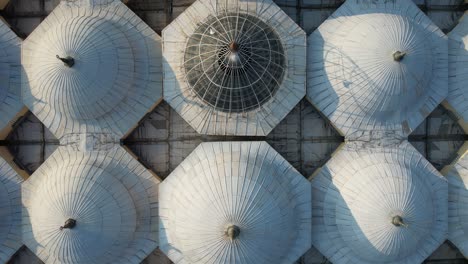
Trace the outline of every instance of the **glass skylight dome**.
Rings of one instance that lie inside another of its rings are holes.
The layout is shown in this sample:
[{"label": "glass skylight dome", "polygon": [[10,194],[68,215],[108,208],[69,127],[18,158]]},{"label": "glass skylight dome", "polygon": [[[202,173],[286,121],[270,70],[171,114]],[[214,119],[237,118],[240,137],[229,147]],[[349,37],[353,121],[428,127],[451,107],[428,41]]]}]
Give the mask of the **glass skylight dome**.
[{"label": "glass skylight dome", "polygon": [[198,27],[188,40],[184,60],[184,66],[188,81],[195,93],[204,101],[218,110],[226,112],[245,112],[259,107],[272,98],[280,86],[284,75],[286,60],[282,43],[274,29],[259,18],[248,14],[231,12],[217,16],[209,16],[205,22]]},{"label": "glass skylight dome", "polygon": [[198,0],[187,9],[162,31],[163,43],[164,98],[177,113],[199,133],[211,135],[265,136],[278,124],[305,95],[306,67],[306,34],[294,21],[271,0],[255,1],[232,0],[228,1],[206,0]]}]

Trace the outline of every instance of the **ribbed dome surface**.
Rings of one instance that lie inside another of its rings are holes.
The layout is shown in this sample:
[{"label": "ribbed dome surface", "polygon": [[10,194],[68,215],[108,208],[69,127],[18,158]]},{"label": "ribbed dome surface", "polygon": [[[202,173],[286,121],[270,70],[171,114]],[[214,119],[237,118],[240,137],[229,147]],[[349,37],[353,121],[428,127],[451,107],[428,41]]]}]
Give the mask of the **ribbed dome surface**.
[{"label": "ribbed dome surface", "polygon": [[[25,184],[23,190],[24,215],[23,220],[23,242],[39,257],[46,263],[138,263],[157,247],[157,233],[155,229],[157,220],[157,187],[158,181],[121,148],[117,147],[108,152],[76,152],[62,146],[43,164]],[[67,228],[66,223],[71,220],[76,222],[75,226]]]},{"label": "ribbed dome surface", "polygon": [[[123,32],[113,24],[99,18],[89,17],[75,17],[54,25],[47,32],[48,36],[44,36],[38,40],[37,46],[52,48],[41,50],[36,56],[32,57],[31,65],[42,65],[35,73],[38,77],[34,81],[38,88],[31,91],[36,98],[47,98],[51,107],[74,119],[96,119],[113,110],[117,104],[121,102],[128,90],[132,90],[131,83],[125,81],[131,79],[134,66],[130,44]],[[75,66],[67,67],[61,60],[57,59],[56,55],[63,57],[72,56],[75,61]]]},{"label": "ribbed dome surface", "polygon": [[383,149],[378,147],[361,149],[354,146],[346,146],[335,155],[312,181],[312,202],[315,213],[313,217],[312,237],[314,246],[333,263],[420,263],[432,253],[447,237],[447,181],[408,143],[404,143],[398,147],[390,147]]},{"label": "ribbed dome surface", "polygon": [[468,156],[465,154],[462,158],[458,160],[454,167],[450,170],[446,176],[449,182],[449,209],[448,214],[449,224],[448,222],[449,230],[449,239],[461,252],[466,257],[468,257]]},{"label": "ribbed dome surface", "polygon": [[387,1],[363,1],[351,0],[346,2],[323,24],[309,37],[308,58],[308,96],[314,105],[325,114],[344,135],[352,137],[364,131],[394,131],[405,136],[417,127],[424,119],[447,95],[447,37],[410,1],[405,0]]},{"label": "ribbed dome surface", "polygon": [[23,58],[25,83],[22,89],[26,104],[58,138],[67,133],[77,133],[87,131],[106,132],[121,136],[137,123],[140,118],[154,105],[161,95],[161,56],[160,37],[138,18],[120,1],[110,1],[105,5],[84,0],[70,3],[62,2],[40,26],[28,37],[23,47]]},{"label": "ribbed dome surface", "polygon": [[21,68],[20,62],[21,54],[21,41],[11,29],[2,21],[0,21],[0,78],[1,82],[0,91],[0,130],[4,128],[20,111],[23,106],[21,99],[21,84],[20,86]]},{"label": "ribbed dome surface", "polygon": [[160,248],[176,263],[292,263],[310,248],[311,195],[309,182],[304,178],[275,151],[266,142],[225,142],[221,143],[203,143],[177,167],[161,185],[160,192]]},{"label": "ribbed dome surface", "polygon": [[225,0],[198,0],[187,9],[163,30],[164,50],[164,98],[198,133],[214,135],[267,135],[305,95],[306,63],[306,34],[298,25],[271,0],[259,1]]},{"label": "ribbed dome surface", "polygon": [[11,257],[22,245],[21,240],[21,184],[22,180],[18,174],[8,165],[6,161],[0,158],[0,263],[6,263]]},{"label": "ribbed dome surface", "polygon": [[449,93],[446,101],[454,108],[459,116],[466,122],[468,122],[468,66],[468,12],[467,10],[457,26],[448,34],[449,40]]}]

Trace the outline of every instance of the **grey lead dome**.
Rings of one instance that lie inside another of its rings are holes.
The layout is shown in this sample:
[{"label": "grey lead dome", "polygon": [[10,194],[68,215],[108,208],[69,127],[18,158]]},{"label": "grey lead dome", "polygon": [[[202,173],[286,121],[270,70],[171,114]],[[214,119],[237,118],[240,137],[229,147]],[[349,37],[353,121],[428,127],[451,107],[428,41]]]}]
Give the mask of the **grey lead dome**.
[{"label": "grey lead dome", "polygon": [[9,125],[8,124],[23,107],[21,100],[21,41],[9,27],[9,26],[0,20],[0,80],[2,80],[2,84],[0,87],[0,131]]},{"label": "grey lead dome", "polygon": [[112,134],[119,138],[126,134],[148,110],[154,106],[162,94],[161,38],[129,9],[122,2],[115,0],[81,0],[77,1],[62,1],[44,21],[26,39],[22,47],[22,57],[23,73],[22,91],[24,103],[58,139],[67,134],[74,133],[92,132]]},{"label": "grey lead dome", "polygon": [[391,131],[401,137],[406,137],[429,115],[446,96],[448,91],[448,64],[447,37],[412,1],[404,0],[348,0],[336,11],[315,31],[309,36],[308,55],[308,68],[307,95],[310,100],[331,122],[348,139],[358,139],[363,134],[378,131]]},{"label": "grey lead dome", "polygon": [[230,263],[249,264],[292,263],[311,247],[311,192],[310,183],[273,149],[265,142],[214,142],[201,144],[160,185],[160,247],[174,263],[226,264]]},{"label": "grey lead dome", "polygon": [[106,151],[83,152],[74,150],[69,146],[62,146],[55,151],[25,183],[22,188],[23,212],[22,216],[23,232],[23,243],[43,261],[47,263],[99,264],[106,263],[139,263],[158,246],[157,232],[158,216],[157,211],[158,203],[157,190],[159,181],[120,146],[116,146]]},{"label": "grey lead dome", "polygon": [[0,157],[0,263],[7,263],[13,254],[22,246],[21,239],[21,184],[23,181],[21,177],[14,171],[4,159]]},{"label": "grey lead dome", "polygon": [[215,16],[209,16],[195,31],[189,38],[185,52],[184,65],[188,81],[197,95],[204,101],[218,110],[228,112],[245,112],[259,107],[271,98],[276,92],[282,81],[285,70],[285,57],[283,47],[279,38],[273,28],[257,17],[248,14],[231,12]]},{"label": "grey lead dome", "polygon": [[465,257],[468,257],[468,192],[467,188],[468,184],[468,156],[466,152],[462,156],[446,174],[449,184],[448,217],[449,239],[460,251]]},{"label": "grey lead dome", "polygon": [[422,262],[443,243],[447,236],[447,213],[448,189],[447,180],[413,147],[407,142],[403,142],[397,146],[372,146],[355,142],[348,142],[321,170],[312,180],[312,207],[314,211],[312,218],[312,237],[313,245],[334,264],[355,263],[365,264],[386,263],[413,264]]}]

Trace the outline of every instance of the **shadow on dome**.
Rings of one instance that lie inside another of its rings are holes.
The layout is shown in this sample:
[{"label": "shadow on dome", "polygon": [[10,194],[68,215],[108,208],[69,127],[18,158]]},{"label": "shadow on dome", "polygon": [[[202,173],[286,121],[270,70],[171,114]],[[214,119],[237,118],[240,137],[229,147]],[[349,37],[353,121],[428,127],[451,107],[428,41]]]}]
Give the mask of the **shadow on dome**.
[{"label": "shadow on dome", "polygon": [[[440,245],[438,239],[443,233],[438,219],[425,220],[429,217],[434,217],[434,210],[431,210],[432,203],[424,207],[424,197],[435,196],[435,190],[431,190],[431,183],[425,183],[422,189],[427,189],[426,194],[414,193],[405,196],[401,194],[401,198],[396,198],[400,193],[390,190],[397,189],[390,187],[387,193],[376,187],[379,183],[360,188],[356,185],[344,187],[343,182],[347,179],[330,179],[331,176],[322,176],[334,174],[327,167],[323,167],[320,179],[314,178],[312,186],[312,213],[312,244],[333,263],[420,263],[425,259]],[[395,182],[388,178],[387,184],[402,185],[408,190],[415,190],[415,186],[409,189],[405,187],[416,179],[399,178]],[[420,214],[414,213],[414,208],[419,208]],[[428,177],[428,175],[420,175],[416,178]],[[354,181],[361,180],[354,177]],[[343,186],[337,186],[335,182]]]},{"label": "shadow on dome", "polygon": [[[167,86],[168,83],[172,83],[170,87],[175,87],[174,91],[169,91],[164,88],[164,100],[168,103],[174,98],[171,96],[177,97],[181,97],[184,91],[181,87],[185,85],[183,81],[176,77],[182,69],[174,69],[171,65],[166,58],[165,54],[163,52],[162,61],[163,68],[164,74],[164,82],[163,87]],[[189,98],[181,98],[177,100],[177,105],[171,103],[171,107],[177,110],[183,108],[183,104],[191,105],[195,105],[201,108],[209,107],[208,105],[199,100],[195,93],[192,92],[190,93],[191,97]]]},{"label": "shadow on dome", "polygon": [[[374,124],[373,128],[379,130],[383,127],[402,131],[405,134],[409,134],[413,125],[409,124],[407,114],[401,112],[400,101],[402,96],[396,97],[380,89],[380,85],[375,81],[347,54],[339,47],[325,42],[318,28],[314,33],[309,36],[309,45],[312,49],[308,56],[312,56],[308,71],[308,97],[312,104],[330,119],[332,123],[341,134],[348,137],[358,136],[359,130],[372,131],[367,125]],[[399,129],[396,121],[403,117],[400,129]],[[322,55],[322,59],[314,58],[315,53]],[[391,109],[380,110],[383,105]],[[315,79],[320,78],[320,83],[316,83]],[[337,94],[338,88],[342,95]],[[407,105],[414,105],[412,101]]]},{"label": "shadow on dome", "polygon": [[[307,37],[307,43],[308,47],[307,56],[307,90],[306,97],[311,104],[330,121],[330,117],[336,112],[340,99],[331,84],[331,80],[323,69],[325,68],[325,60],[330,54],[325,53],[323,48],[325,44],[324,40],[317,30]],[[335,125],[333,121],[331,124],[340,135],[344,136],[342,130]],[[342,78],[340,81],[344,82],[346,78]],[[321,77],[318,82],[315,79]]]},{"label": "shadow on dome", "polygon": [[[308,38],[308,96],[310,101],[327,116],[341,132],[349,138],[359,136],[360,130],[365,132],[392,130],[405,137],[418,126],[442,100],[447,92],[444,83],[444,72],[446,37],[432,24],[426,25],[427,18],[422,22],[416,22],[399,13],[397,9],[389,8],[381,13],[367,10],[361,11],[353,5],[360,4],[360,1],[350,1],[342,6],[315,31]],[[422,12],[411,2],[408,7],[410,11],[417,14]],[[357,26],[352,27],[338,26],[346,23]],[[381,28],[373,28],[373,23],[380,23]],[[429,47],[423,43],[432,43]]]},{"label": "shadow on dome", "polygon": [[22,227],[21,212],[21,201],[22,197],[21,188],[21,184],[23,180],[6,161],[0,158],[0,213],[1,217],[0,232],[0,262],[5,263],[9,260],[22,245],[21,234]]},{"label": "shadow on dome", "polygon": [[169,242],[168,236],[170,236],[168,233],[166,227],[165,229],[164,221],[161,220],[160,216],[158,220],[159,226],[159,245],[165,245],[164,251],[165,249],[166,253],[162,251],[158,245],[158,249],[170,259],[170,263],[178,263],[178,261],[182,261],[184,260],[183,256],[183,252],[177,248],[173,246],[173,244]]},{"label": "shadow on dome", "polygon": [[[22,95],[24,104],[44,123],[57,138],[69,133],[111,133],[120,138],[127,134],[142,117],[155,106],[162,96],[161,38],[127,7],[118,0],[79,0],[76,4],[61,2],[45,20],[28,37],[22,44]],[[92,2],[92,7],[88,6],[85,2]]]}]

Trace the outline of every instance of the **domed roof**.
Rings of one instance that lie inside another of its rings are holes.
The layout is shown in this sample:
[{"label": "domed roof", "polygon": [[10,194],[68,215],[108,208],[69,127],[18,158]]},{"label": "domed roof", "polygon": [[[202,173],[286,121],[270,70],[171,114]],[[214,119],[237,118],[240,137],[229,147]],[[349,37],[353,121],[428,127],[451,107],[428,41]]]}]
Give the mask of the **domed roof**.
[{"label": "domed roof", "polygon": [[23,88],[24,102],[39,119],[59,138],[66,134],[88,131],[111,133],[120,138],[127,133],[161,97],[162,85],[161,42],[160,37],[120,1],[92,1],[83,0],[69,2],[63,1],[25,41],[23,47],[24,83]]},{"label": "domed roof", "polygon": [[218,142],[216,143],[203,143],[178,166],[160,186],[160,247],[174,263],[292,263],[311,247],[311,202],[310,183],[265,142]]},{"label": "domed roof", "polygon": [[348,0],[309,37],[308,56],[308,80],[307,95],[311,102],[330,119],[334,126],[344,135],[351,138],[364,132],[379,131],[393,131],[403,136],[410,134],[439,103],[446,97],[448,89],[447,37],[419,9],[412,1],[402,0],[389,1],[383,0],[372,1],[368,0]]},{"label": "domed roof", "polygon": [[468,77],[468,69],[467,65],[468,61],[468,12],[467,10],[457,26],[448,34],[449,40],[449,93],[446,101],[454,108],[456,113],[466,122],[468,122]]},{"label": "domed roof", "polygon": [[283,79],[286,65],[284,50],[280,38],[272,27],[257,17],[249,14],[231,12],[215,16],[211,15],[204,24],[201,24],[189,38],[185,51],[184,64],[188,82],[198,97],[217,110],[227,112],[246,112],[259,107],[272,98],[278,89]]},{"label": "domed roof", "polygon": [[21,237],[21,182],[23,181],[17,173],[8,165],[6,161],[0,158],[0,263],[7,263],[13,254],[22,246]]},{"label": "domed roof", "polygon": [[432,253],[447,237],[447,182],[409,143],[405,142],[399,146],[383,148],[366,146],[362,148],[353,144],[347,145],[330,160],[312,180],[312,206],[315,210],[313,215],[312,238],[314,246],[332,262],[336,264],[345,263],[420,263]]},{"label": "domed roof", "polygon": [[465,153],[457,162],[452,169],[446,174],[449,184],[448,218],[449,220],[448,226],[449,230],[449,239],[460,251],[465,257],[468,257],[468,157]]},{"label": "domed roof", "polygon": [[78,152],[66,147],[60,147],[46,161],[23,185],[23,243],[46,263],[139,263],[158,246],[157,222],[157,196],[158,180],[124,150],[117,146],[108,151]]},{"label": "domed roof", "polygon": [[0,130],[6,127],[8,123],[13,121],[12,119],[18,114],[23,107],[21,100],[21,58],[21,41],[11,29],[2,21],[0,21],[0,80],[2,80],[2,84],[0,88]]},{"label": "domed roof", "polygon": [[299,101],[305,94],[305,66],[306,36],[304,31],[299,27],[271,0],[246,2],[237,0],[220,3],[216,0],[199,0],[189,7],[172,23],[163,30],[165,83],[164,90],[165,100],[194,128],[201,134],[232,135],[267,135]]}]

